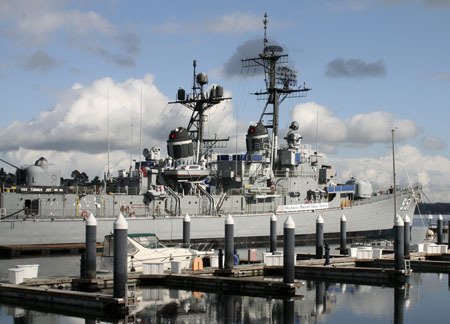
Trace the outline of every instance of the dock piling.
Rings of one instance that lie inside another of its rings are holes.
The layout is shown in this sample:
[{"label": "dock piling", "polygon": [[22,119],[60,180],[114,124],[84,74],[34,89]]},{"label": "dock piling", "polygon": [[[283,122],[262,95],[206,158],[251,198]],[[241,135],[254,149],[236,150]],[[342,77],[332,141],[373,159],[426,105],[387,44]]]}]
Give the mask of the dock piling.
[{"label": "dock piling", "polygon": [[440,245],[443,243],[443,218],[441,214],[439,214],[437,222],[437,244]]},{"label": "dock piling", "polygon": [[225,294],[222,296],[223,314],[224,323],[235,323],[234,316],[234,295]]},{"label": "dock piling", "polygon": [[394,266],[395,270],[404,270],[405,267],[404,262],[404,224],[402,218],[398,215],[396,215],[394,227]]},{"label": "dock piling", "polygon": [[328,243],[326,241],[324,244],[325,256],[325,260],[324,265],[329,265],[330,263],[330,248]]},{"label": "dock piling", "polygon": [[272,214],[270,221],[270,251],[273,255],[276,252],[277,248],[277,228],[276,230],[277,222],[277,218],[275,214]]},{"label": "dock piling", "polygon": [[404,299],[405,292],[404,287],[395,287],[394,290],[394,323],[397,324],[403,324],[404,322],[404,311],[405,297]]},{"label": "dock piling", "polygon": [[114,223],[114,249],[113,272],[113,298],[126,298],[126,289],[128,276],[127,271],[127,238],[128,226],[127,222],[121,212]]},{"label": "dock piling", "polygon": [[[449,250],[450,248],[450,218],[447,223],[447,233],[448,245]],[[450,277],[449,275],[449,279],[450,281]]]},{"label": "dock piling", "polygon": [[411,224],[409,216],[406,214],[404,218],[404,256],[405,258],[409,258],[410,256],[410,252],[411,232]]},{"label": "dock piling", "polygon": [[316,220],[316,259],[322,259],[323,257],[323,239],[324,235],[323,231],[324,221],[320,213]]},{"label": "dock piling", "polygon": [[230,213],[226,219],[225,222],[225,261],[224,268],[227,269],[233,269],[234,261],[234,220]]},{"label": "dock piling", "polygon": [[294,284],[295,274],[295,223],[289,215],[284,223],[284,234],[283,241],[284,245],[283,258],[283,282],[287,284]]},{"label": "dock piling", "polygon": [[347,250],[346,241],[347,240],[346,235],[346,224],[347,220],[345,215],[342,215],[341,219],[340,220],[340,254],[347,254]]},{"label": "dock piling", "polygon": [[295,323],[295,316],[294,299],[290,298],[288,299],[284,299],[283,302],[283,323]]},{"label": "dock piling", "polygon": [[191,244],[190,243],[190,227],[191,223],[190,216],[187,214],[186,214],[183,220],[183,243],[187,245]]},{"label": "dock piling", "polygon": [[83,278],[88,279],[92,279],[96,278],[96,254],[97,246],[96,248],[97,226],[97,221],[92,213],[90,212],[88,217],[86,221],[86,242],[84,264],[85,267],[83,272],[84,276]]},{"label": "dock piling", "polygon": [[224,257],[223,250],[221,249],[219,249],[218,254],[218,267],[219,269],[223,269],[223,260],[224,262],[223,257]]},{"label": "dock piling", "polygon": [[321,281],[315,281],[315,285],[316,293],[315,297],[316,305],[316,314],[318,315],[322,314],[324,309],[326,298],[326,289],[325,282]]}]

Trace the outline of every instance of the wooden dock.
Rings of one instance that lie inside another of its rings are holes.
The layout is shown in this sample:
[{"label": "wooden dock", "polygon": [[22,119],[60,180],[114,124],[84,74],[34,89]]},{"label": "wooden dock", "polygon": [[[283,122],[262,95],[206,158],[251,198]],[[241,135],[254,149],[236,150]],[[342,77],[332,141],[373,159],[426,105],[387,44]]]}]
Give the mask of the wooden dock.
[{"label": "wooden dock", "polygon": [[86,318],[100,319],[106,321],[111,321],[115,319],[123,317],[128,314],[128,308],[124,299],[113,298],[112,296],[100,293],[89,293],[76,291],[19,285],[0,283],[0,302],[20,306],[45,312],[49,312]]},{"label": "wooden dock", "polygon": [[[295,270],[295,282],[291,284],[282,283],[283,266],[265,266],[263,263],[240,265],[228,270],[208,268],[199,271],[183,270],[181,274],[164,273],[156,274],[128,273],[128,281],[137,286],[158,287],[228,294],[281,299],[303,297],[297,292],[305,280],[312,280],[392,287],[399,287],[408,282],[410,271],[394,270],[394,259],[391,254],[379,259],[360,259],[338,256],[331,259],[330,265],[324,265],[324,259],[305,259],[296,261]],[[115,298],[104,292],[110,292],[113,285],[113,275],[109,274],[88,280],[72,277],[44,278],[28,279],[20,285],[0,283],[0,302],[45,311],[68,315],[99,319],[109,321],[126,316],[129,312],[128,298]],[[412,271],[423,272],[450,272],[450,254],[441,254],[412,253],[409,262]]]}]

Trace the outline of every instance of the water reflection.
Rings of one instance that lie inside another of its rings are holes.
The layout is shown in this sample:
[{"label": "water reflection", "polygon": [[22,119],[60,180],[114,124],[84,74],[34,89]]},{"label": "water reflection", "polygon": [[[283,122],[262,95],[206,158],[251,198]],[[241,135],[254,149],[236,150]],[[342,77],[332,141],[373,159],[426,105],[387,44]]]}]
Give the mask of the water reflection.
[{"label": "water reflection", "polygon": [[[365,322],[392,323],[398,324],[427,322],[430,315],[429,306],[433,305],[433,315],[442,317],[446,316],[447,306],[445,301],[449,301],[448,275],[414,273],[411,279],[411,287],[387,288],[348,284],[328,283],[317,281],[302,281],[303,285],[300,289],[301,298],[285,299],[260,298],[164,289],[160,288],[139,288],[137,292],[139,301],[132,315],[125,319],[120,319],[117,323],[271,323],[327,323],[334,322],[357,323]],[[16,307],[0,306],[0,323],[105,323],[92,320],[37,312]]]}]

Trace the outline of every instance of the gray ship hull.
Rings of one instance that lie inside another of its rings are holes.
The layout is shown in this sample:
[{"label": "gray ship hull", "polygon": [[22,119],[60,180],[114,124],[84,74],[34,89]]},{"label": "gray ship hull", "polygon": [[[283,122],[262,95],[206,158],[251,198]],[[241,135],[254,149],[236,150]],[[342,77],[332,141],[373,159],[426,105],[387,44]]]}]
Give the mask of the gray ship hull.
[{"label": "gray ship hull", "polygon": [[[359,205],[354,204],[350,207],[284,213],[277,213],[277,235],[283,235],[283,223],[289,213],[296,225],[296,234],[298,241],[309,242],[314,239],[316,219],[319,214],[323,216],[325,237],[330,239],[339,237],[340,225],[340,219],[344,214],[347,219],[347,238],[383,237],[389,234],[394,224],[393,195],[387,195],[380,197],[375,197],[369,202]],[[37,218],[22,220],[1,220],[0,225],[0,245],[37,244],[82,243],[85,239],[85,223],[82,218],[74,219],[44,219]],[[235,222],[235,243],[239,247],[262,246],[268,239],[271,213],[259,213],[257,214],[239,214],[233,215]],[[155,233],[162,241],[178,241],[182,240],[183,224],[183,217],[168,216],[164,217],[127,218],[130,233],[145,232]],[[207,241],[219,243],[224,238],[224,225],[226,216],[200,216],[191,215],[191,241]],[[397,196],[397,213],[402,216],[406,214],[413,215],[416,204],[410,192],[399,192]],[[97,241],[101,242],[104,236],[111,233],[113,229],[114,218],[98,217],[97,236]]]}]

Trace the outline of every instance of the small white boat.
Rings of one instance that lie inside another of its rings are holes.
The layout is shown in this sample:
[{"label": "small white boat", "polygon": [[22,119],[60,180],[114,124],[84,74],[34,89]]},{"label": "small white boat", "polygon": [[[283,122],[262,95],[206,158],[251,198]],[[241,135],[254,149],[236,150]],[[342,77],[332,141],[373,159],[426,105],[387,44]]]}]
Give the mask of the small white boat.
[{"label": "small white boat", "polygon": [[[160,263],[164,264],[164,270],[171,270],[171,261],[176,261],[181,262],[180,267],[182,269],[191,268],[195,258],[204,258],[214,254],[212,247],[213,243],[207,243],[179,244],[172,246],[168,246],[161,243],[155,234],[149,233],[128,234],[128,245],[127,249],[128,253],[128,272],[143,272],[143,263]],[[96,272],[104,273],[113,271],[114,244],[114,236],[111,234],[104,237],[103,252]]]}]

